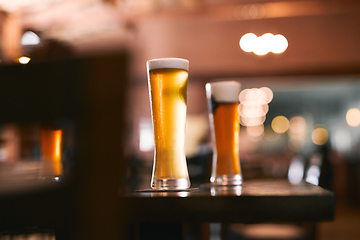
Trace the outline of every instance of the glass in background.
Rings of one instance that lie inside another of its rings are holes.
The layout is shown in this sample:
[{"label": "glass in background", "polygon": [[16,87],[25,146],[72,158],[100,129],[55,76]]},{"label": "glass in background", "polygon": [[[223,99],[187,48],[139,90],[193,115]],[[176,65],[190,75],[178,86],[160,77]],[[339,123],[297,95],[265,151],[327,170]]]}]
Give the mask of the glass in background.
[{"label": "glass in background", "polygon": [[210,182],[216,185],[240,185],[242,182],[242,175],[239,156],[239,136],[240,132],[239,111],[239,96],[241,89],[241,83],[234,81],[220,81],[220,82],[206,83],[206,93],[208,101],[210,126],[213,145],[213,161]]},{"label": "glass in background", "polygon": [[61,145],[62,141],[62,129],[54,129],[50,127],[41,127],[41,160],[42,164],[41,179],[46,180],[53,180],[58,181],[62,175],[63,169],[62,171],[61,153],[62,149]]}]

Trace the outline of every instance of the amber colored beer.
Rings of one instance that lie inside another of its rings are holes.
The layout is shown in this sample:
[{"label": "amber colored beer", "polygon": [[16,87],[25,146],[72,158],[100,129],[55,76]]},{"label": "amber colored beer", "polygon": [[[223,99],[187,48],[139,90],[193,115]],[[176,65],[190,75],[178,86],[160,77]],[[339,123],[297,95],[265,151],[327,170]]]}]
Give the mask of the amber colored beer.
[{"label": "amber colored beer", "polygon": [[186,105],[187,97],[188,61],[183,59],[157,59],[148,61],[148,79],[154,134],[155,145],[153,169],[151,187],[155,189],[181,189],[190,187],[188,172],[185,155],[185,128],[187,104]]},{"label": "amber colored beer", "polygon": [[49,178],[60,177],[62,174],[61,152],[62,130],[56,130],[49,128],[41,128],[41,157],[43,169],[42,167],[42,178]]},{"label": "amber colored beer", "polygon": [[240,83],[232,81],[224,81],[220,82],[209,83],[206,85],[207,95],[209,103],[209,116],[210,120],[213,145],[213,157],[212,172],[210,180],[212,184],[227,185],[239,185],[242,181],[242,174],[240,165],[239,150],[239,141],[240,127],[238,107],[239,107],[239,95],[241,87]]},{"label": "amber colored beer", "polygon": [[217,162],[216,171],[216,175],[232,175],[241,174],[239,158],[239,137],[240,129],[238,109],[239,103],[218,103],[216,108],[213,113],[214,117],[214,129],[216,138]]}]

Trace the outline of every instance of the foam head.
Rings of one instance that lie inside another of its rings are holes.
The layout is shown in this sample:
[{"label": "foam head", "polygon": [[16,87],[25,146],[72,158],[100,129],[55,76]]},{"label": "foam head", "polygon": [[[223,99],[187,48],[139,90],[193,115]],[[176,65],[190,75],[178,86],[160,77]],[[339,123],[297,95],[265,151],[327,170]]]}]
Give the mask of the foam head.
[{"label": "foam head", "polygon": [[148,71],[155,69],[168,68],[173,68],[182,69],[188,71],[189,69],[189,62],[187,59],[177,58],[157,58],[159,59],[155,59],[149,60],[147,62],[147,67]]},{"label": "foam head", "polygon": [[209,99],[213,98],[218,102],[239,102],[239,96],[241,89],[241,84],[240,82],[232,81],[220,81],[218,82],[207,83],[206,86],[206,94]]}]

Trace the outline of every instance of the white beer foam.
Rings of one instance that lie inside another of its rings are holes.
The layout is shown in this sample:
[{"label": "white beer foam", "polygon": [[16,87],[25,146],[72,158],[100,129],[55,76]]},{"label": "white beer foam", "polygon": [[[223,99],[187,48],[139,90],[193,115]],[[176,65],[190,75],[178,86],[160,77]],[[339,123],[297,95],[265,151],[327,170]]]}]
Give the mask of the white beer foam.
[{"label": "white beer foam", "polygon": [[147,62],[147,66],[148,70],[158,69],[165,68],[172,68],[183,69],[187,71],[189,70],[189,62],[187,59],[177,58],[157,58],[159,59],[155,59],[149,60]]},{"label": "white beer foam", "polygon": [[239,96],[241,89],[241,84],[240,82],[232,81],[222,81],[218,82],[214,82],[208,83],[206,85],[206,93],[208,98],[209,98],[213,97],[216,101],[221,102],[239,102]]}]

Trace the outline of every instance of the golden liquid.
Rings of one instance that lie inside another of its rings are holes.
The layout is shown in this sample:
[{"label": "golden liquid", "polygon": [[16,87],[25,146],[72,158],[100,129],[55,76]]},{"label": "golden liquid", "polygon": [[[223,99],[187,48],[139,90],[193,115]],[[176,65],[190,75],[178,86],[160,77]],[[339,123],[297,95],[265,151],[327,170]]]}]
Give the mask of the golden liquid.
[{"label": "golden liquid", "polygon": [[152,109],[152,116],[154,131],[155,145],[154,162],[153,177],[158,179],[163,178],[187,178],[188,176],[184,146],[185,136],[185,132],[187,87],[188,72],[181,69],[173,69],[168,68],[164,69],[158,69],[150,70],[149,77],[150,98]]},{"label": "golden liquid", "polygon": [[45,128],[41,129],[41,130],[41,151],[43,167],[43,174],[45,177],[58,176],[62,175],[61,153],[62,130],[56,130]]},{"label": "golden liquid", "polygon": [[239,139],[240,127],[238,111],[238,103],[218,103],[213,113],[216,148],[217,157],[216,164],[216,175],[233,175],[240,174],[241,172],[239,156]]}]

